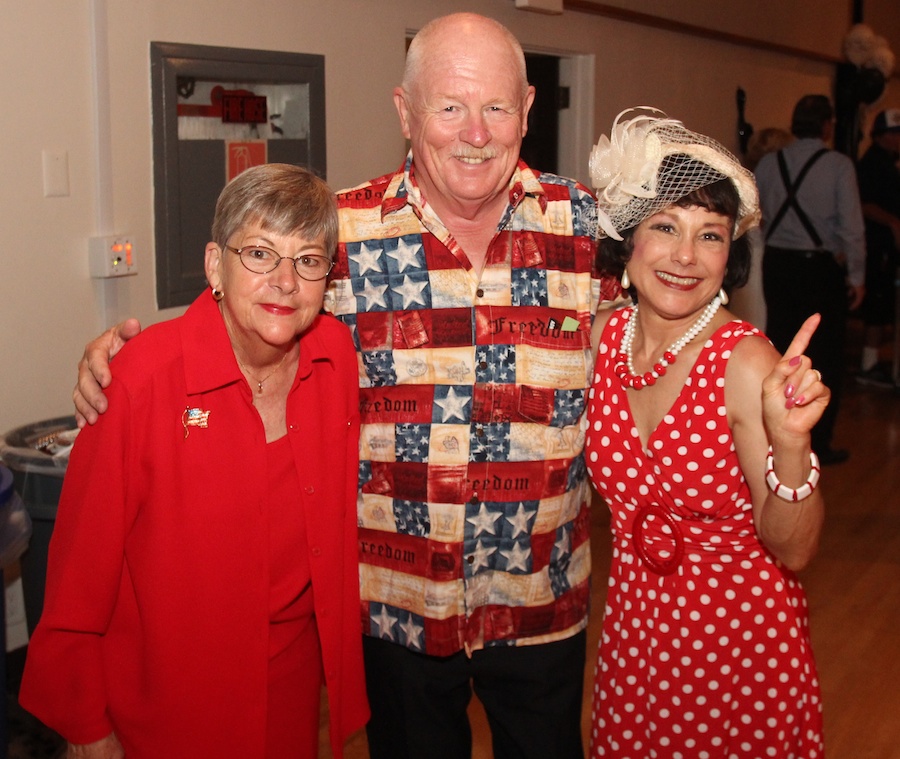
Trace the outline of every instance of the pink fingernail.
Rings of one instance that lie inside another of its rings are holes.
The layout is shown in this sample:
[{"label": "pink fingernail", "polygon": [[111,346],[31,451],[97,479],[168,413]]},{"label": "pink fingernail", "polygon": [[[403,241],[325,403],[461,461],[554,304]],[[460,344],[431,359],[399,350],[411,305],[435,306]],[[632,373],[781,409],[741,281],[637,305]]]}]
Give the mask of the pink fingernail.
[{"label": "pink fingernail", "polygon": [[789,360],[789,364],[792,366],[796,366],[801,362],[802,358],[800,355],[794,357]]},{"label": "pink fingernail", "polygon": [[785,408],[788,409],[792,409],[796,402],[794,398],[788,398],[788,399],[785,404]]},{"label": "pink fingernail", "polygon": [[795,398],[794,400],[794,404],[797,405],[801,405],[805,402],[805,397],[803,396],[798,397],[800,398]]},{"label": "pink fingernail", "polygon": [[785,389],[784,393],[786,398],[790,398],[794,394],[795,390],[794,386],[792,384],[788,384]]}]

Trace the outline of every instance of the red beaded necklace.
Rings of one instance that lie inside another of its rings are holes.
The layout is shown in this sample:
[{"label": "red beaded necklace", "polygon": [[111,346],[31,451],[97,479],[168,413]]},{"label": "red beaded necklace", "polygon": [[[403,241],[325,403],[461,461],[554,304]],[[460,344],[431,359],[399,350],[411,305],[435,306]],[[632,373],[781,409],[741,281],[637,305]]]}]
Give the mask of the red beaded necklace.
[{"label": "red beaded necklace", "polygon": [[647,386],[654,385],[659,378],[665,375],[667,367],[675,363],[678,353],[698,335],[710,322],[722,303],[718,294],[707,306],[697,320],[684,335],[670,345],[663,355],[654,365],[652,370],[640,375],[636,373],[633,365],[632,350],[639,306],[635,304],[624,329],[619,354],[614,370],[624,386],[639,390]]}]

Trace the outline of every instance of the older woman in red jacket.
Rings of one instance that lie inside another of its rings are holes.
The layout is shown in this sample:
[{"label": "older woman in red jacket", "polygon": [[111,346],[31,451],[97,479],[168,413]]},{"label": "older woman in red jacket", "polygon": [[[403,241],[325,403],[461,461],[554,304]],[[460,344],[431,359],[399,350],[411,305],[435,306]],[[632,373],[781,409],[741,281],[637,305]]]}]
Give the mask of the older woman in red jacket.
[{"label": "older woman in red jacket", "polygon": [[204,266],[210,286],[181,317],[148,329],[118,354],[108,413],[80,434],[71,456],[51,546],[45,608],[31,642],[20,697],[22,705],[69,740],[69,756],[96,759],[193,759],[204,756],[283,759],[316,756],[321,685],[327,685],[333,753],[340,757],[345,737],[367,720],[360,643],[356,546],[356,503],[358,444],[358,384],[355,352],[347,328],[320,311],[338,228],[332,191],[308,171],[288,165],[266,165],[247,170],[226,187],[220,196]]}]

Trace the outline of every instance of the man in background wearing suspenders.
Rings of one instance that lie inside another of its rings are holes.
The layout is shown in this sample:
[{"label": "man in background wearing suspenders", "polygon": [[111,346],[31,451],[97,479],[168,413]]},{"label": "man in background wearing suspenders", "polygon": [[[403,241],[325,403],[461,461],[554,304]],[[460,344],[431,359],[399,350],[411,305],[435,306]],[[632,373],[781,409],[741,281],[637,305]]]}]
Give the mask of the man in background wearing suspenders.
[{"label": "man in background wearing suspenders", "polygon": [[832,391],[832,401],[812,433],[812,445],[823,465],[842,463],[850,456],[846,450],[832,448],[832,434],[840,402],[844,368],[845,333],[848,311],[857,308],[864,297],[865,263],[864,225],[854,167],[850,158],[826,147],[833,134],[833,108],[825,95],[807,95],[800,99],[793,112],[791,130],[797,140],[780,151],[764,156],[756,169],[766,245],[763,263],[763,286],[767,309],[767,335],[783,354],[803,320],[818,311],[823,318],[807,352]]}]

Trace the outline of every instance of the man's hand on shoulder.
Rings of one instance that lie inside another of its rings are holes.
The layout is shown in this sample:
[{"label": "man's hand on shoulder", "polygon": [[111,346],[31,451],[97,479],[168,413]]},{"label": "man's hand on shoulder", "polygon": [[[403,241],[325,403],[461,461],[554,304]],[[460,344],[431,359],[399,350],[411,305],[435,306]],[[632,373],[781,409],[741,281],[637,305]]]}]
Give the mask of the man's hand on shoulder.
[{"label": "man's hand on shoulder", "polygon": [[123,748],[115,733],[111,733],[103,739],[90,744],[76,744],[68,743],[65,759],[125,759],[125,754]]},{"label": "man's hand on shoulder", "polygon": [[108,402],[102,390],[110,384],[112,377],[110,362],[128,340],[136,336],[142,330],[138,319],[130,318],[114,326],[87,344],[78,366],[78,380],[72,395],[76,410],[76,421],[79,428],[83,428],[87,424],[94,424],[102,413],[106,411]]}]

